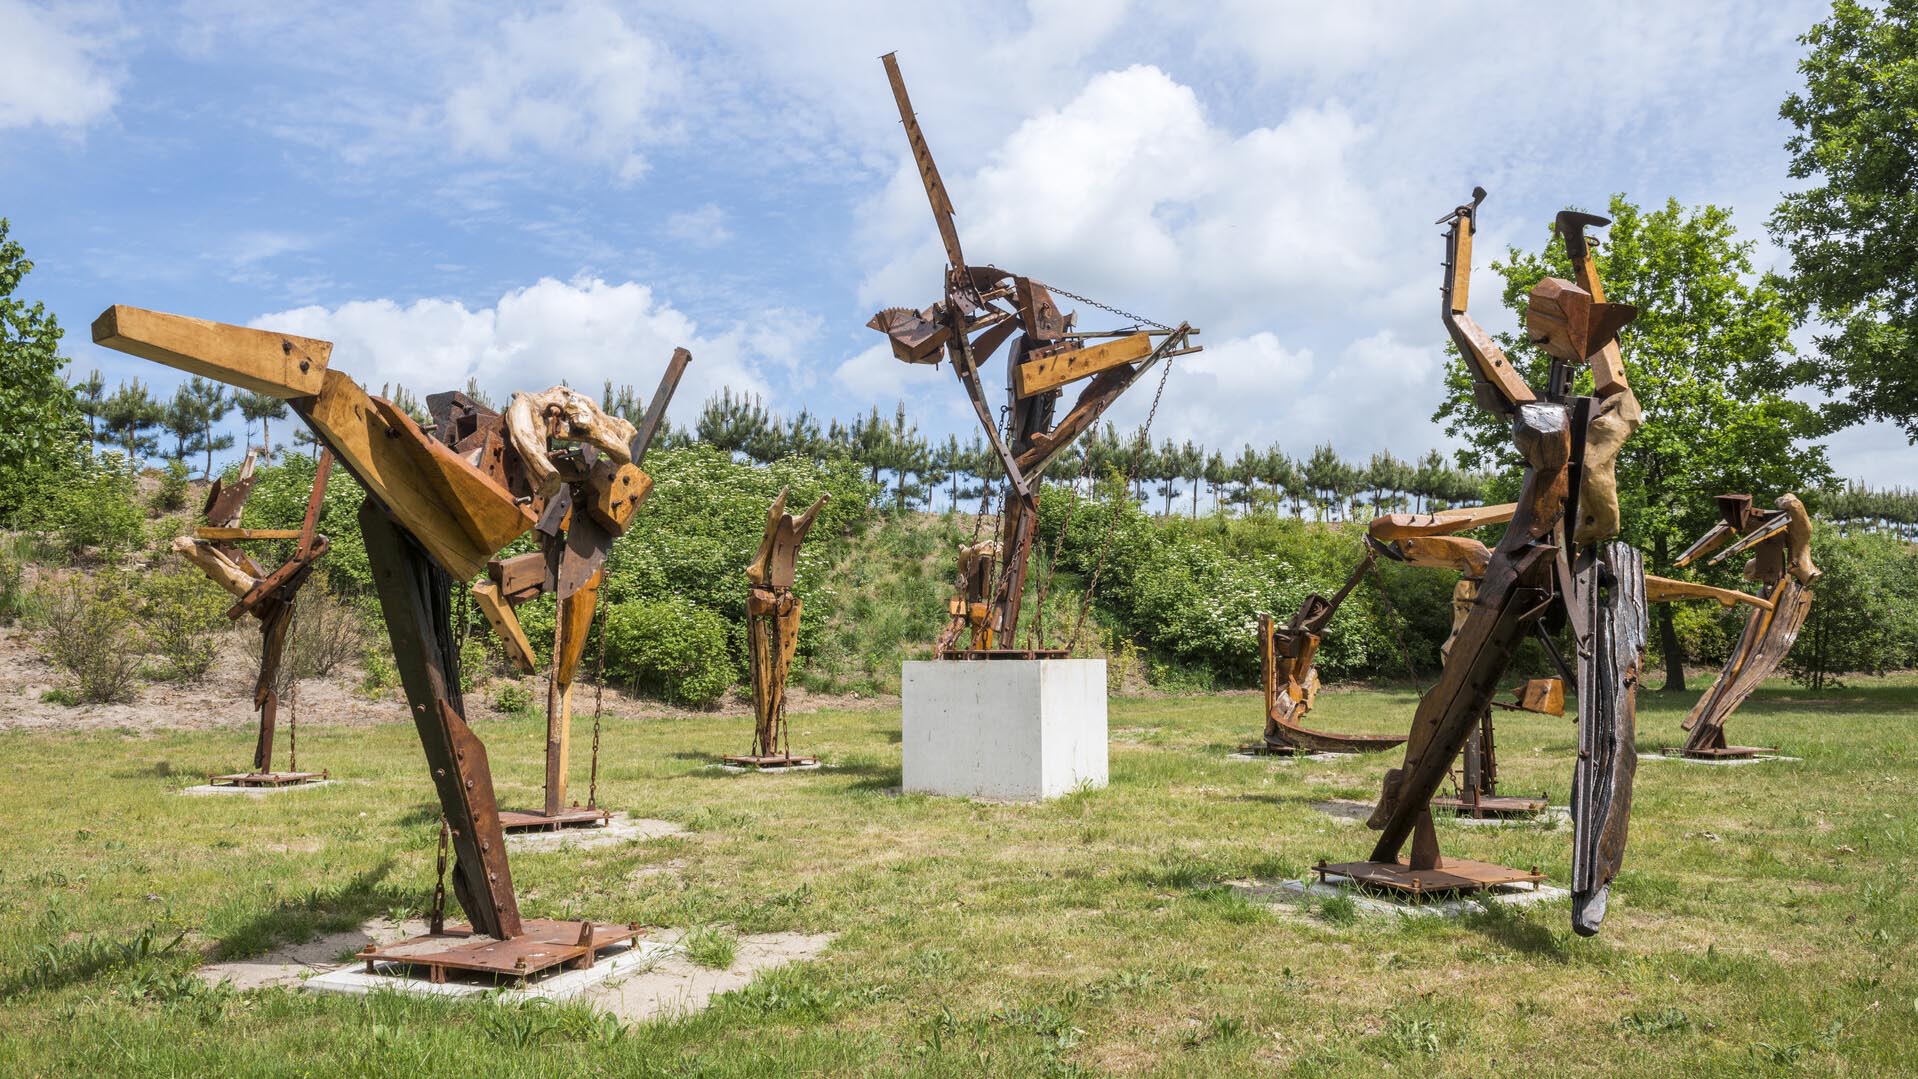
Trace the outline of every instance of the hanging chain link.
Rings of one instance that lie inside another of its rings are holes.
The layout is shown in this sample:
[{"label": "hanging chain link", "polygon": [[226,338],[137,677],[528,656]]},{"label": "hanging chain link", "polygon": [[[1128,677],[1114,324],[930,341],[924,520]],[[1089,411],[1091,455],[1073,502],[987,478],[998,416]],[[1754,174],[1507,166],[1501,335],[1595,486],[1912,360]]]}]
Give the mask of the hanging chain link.
[{"label": "hanging chain link", "polygon": [[1048,283],[1029,278],[1033,282],[1058,295],[1081,302],[1119,316],[1136,324],[1150,326],[1157,329],[1170,331],[1172,327]]},{"label": "hanging chain link", "polygon": [[588,809],[597,809],[596,795],[601,743],[601,721],[603,705],[603,675],[606,641],[605,603],[597,604],[595,615],[598,622],[598,631],[594,670],[594,697],[593,732],[590,760]]},{"label": "hanging chain link", "polygon": [[450,829],[447,819],[442,814],[438,843],[436,882],[430,912],[430,929],[435,934],[443,932],[446,897],[446,879],[450,834]]},{"label": "hanging chain link", "polygon": [[[1123,502],[1115,499],[1112,517],[1104,536],[1094,568],[1081,599],[1080,609],[1067,642],[1068,650],[1076,647],[1116,533]],[[1165,364],[1146,418],[1139,431],[1122,498],[1132,498],[1132,487],[1141,469],[1144,457],[1150,446],[1149,434],[1162,398],[1172,366],[1169,360]]]}]

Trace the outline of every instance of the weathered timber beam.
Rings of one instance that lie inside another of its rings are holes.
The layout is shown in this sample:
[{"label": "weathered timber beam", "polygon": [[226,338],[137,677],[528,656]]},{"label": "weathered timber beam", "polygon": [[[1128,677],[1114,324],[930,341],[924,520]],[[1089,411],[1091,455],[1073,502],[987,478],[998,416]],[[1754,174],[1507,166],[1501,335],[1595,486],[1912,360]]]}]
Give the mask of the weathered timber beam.
[{"label": "weathered timber beam", "polygon": [[1152,352],[1153,346],[1149,334],[1139,333],[1096,345],[1046,356],[1016,365],[1013,369],[1013,386],[1016,397],[1025,398],[1142,358]]},{"label": "weathered timber beam", "polygon": [[331,342],[121,305],[108,307],[92,324],[92,337],[96,344],[286,401],[319,394],[332,349]]}]

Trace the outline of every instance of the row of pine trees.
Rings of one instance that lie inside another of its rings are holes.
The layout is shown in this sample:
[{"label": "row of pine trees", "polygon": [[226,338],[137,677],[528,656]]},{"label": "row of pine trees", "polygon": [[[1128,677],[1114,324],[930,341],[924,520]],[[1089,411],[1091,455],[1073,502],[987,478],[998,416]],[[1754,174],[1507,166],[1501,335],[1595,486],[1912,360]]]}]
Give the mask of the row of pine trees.
[{"label": "row of pine trees", "polygon": [[[1436,449],[1411,462],[1381,451],[1362,463],[1343,459],[1329,443],[1295,458],[1276,445],[1259,448],[1246,443],[1234,455],[1187,440],[1148,445],[1108,424],[1084,437],[1052,466],[1049,480],[1088,490],[1093,477],[1125,476],[1136,500],[1165,514],[1267,511],[1327,522],[1396,511],[1422,511],[1484,502],[1489,476],[1452,467]],[[667,426],[662,445],[704,443],[761,465],[790,456],[821,460],[837,457],[857,462],[895,510],[972,509],[992,501],[1002,472],[987,440],[977,431],[965,442],[950,433],[942,442],[923,437],[900,403],[889,418],[875,408],[850,422],[820,419],[804,409],[786,419],[771,412],[757,396],[722,391],[706,402],[690,427]],[[98,370],[73,386],[94,444],[118,451],[136,463],[157,459],[183,464],[197,457],[210,478],[215,454],[234,448],[234,436],[220,430],[231,415],[242,421],[248,444],[273,448],[273,424],[288,418],[286,402],[194,376],[180,385],[171,399],[162,400],[137,378],[120,384],[109,395]],[[1819,503],[1824,516],[1852,527],[1918,538],[1918,491],[1849,487],[1822,492]],[[632,386],[605,384],[601,407],[637,423],[645,403]],[[427,417],[418,397],[405,387],[386,386],[381,393],[424,423]],[[293,446],[313,444],[303,426],[291,424]],[[491,405],[477,385],[469,381],[467,394]]]}]

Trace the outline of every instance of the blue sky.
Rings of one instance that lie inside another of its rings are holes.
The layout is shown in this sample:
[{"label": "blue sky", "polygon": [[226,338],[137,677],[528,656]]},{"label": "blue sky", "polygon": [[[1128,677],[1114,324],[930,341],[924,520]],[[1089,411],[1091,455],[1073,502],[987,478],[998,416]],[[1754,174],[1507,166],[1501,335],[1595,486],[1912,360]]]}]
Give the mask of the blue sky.
[{"label": "blue sky", "polygon": [[[675,412],[685,421],[720,384],[762,393],[775,411],[849,415],[903,399],[926,433],[969,435],[972,421],[947,371],[896,364],[864,321],[879,307],[931,303],[943,261],[877,57],[895,48],[954,199],[967,254],[1168,322],[1201,325],[1208,351],[1178,361],[1153,433],[1223,446],[1276,440],[1298,455],[1329,439],[1347,457],[1446,445],[1435,424],[1444,334],[1435,315],[1440,213],[1486,185],[1480,253],[1539,240],[1555,209],[1603,206],[1609,194],[1725,205],[1771,263],[1762,223],[1787,180],[1778,102],[1797,85],[1798,35],[1824,12],[1822,3],[1627,3],[1545,17],[1533,5],[1045,2],[967,14],[948,5],[562,3],[476,7],[227,2],[32,4],[0,0],[0,210],[38,265],[27,290],[59,314],[76,368],[172,387],[173,372],[90,345],[87,323],[115,301],[334,339],[336,364],[374,388],[397,380],[422,393],[478,378],[491,393],[615,379],[649,389],[674,344],[697,356]],[[1908,482],[1909,449],[1895,432],[1873,426],[1830,440],[1839,472],[1877,484]],[[1144,393],[1114,410],[1121,423],[1143,416]]]}]

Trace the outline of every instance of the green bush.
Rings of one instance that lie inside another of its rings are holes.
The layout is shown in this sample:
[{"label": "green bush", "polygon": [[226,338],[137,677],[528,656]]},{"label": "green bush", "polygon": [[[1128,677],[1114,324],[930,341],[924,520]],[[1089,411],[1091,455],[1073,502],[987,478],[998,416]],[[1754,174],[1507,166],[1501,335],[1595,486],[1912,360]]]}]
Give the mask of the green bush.
[{"label": "green bush", "polygon": [[698,706],[715,702],[735,680],[737,669],[727,650],[727,621],[709,610],[677,597],[657,600],[639,600],[610,604],[606,607],[606,675],[676,703]]},{"label": "green bush", "polygon": [[143,544],[145,513],[137,499],[134,476],[124,468],[118,455],[105,455],[99,468],[64,481],[46,484],[20,514],[23,524],[47,534],[59,551],[71,561],[90,551],[103,562],[111,563]]},{"label": "green bush", "polygon": [[150,502],[151,508],[157,513],[171,513],[183,509],[188,502],[190,470],[183,460],[169,461]]},{"label": "green bush", "polygon": [[509,714],[530,713],[533,703],[533,695],[526,687],[517,682],[502,682],[495,684],[490,705],[493,711]]},{"label": "green bush", "polygon": [[200,682],[216,657],[220,634],[232,624],[224,615],[233,598],[194,568],[177,565],[171,569],[145,574],[137,585],[138,611],[148,646],[165,662],[164,677],[169,681]]},{"label": "green bush", "polygon": [[1812,587],[1813,601],[1805,624],[1783,666],[1800,683],[1814,689],[1840,684],[1837,676],[1849,673],[1875,674],[1918,666],[1918,549],[1895,537],[1872,533],[1846,535],[1820,521],[1813,536],[1812,557],[1824,572]]},{"label": "green bush", "polygon": [[113,573],[101,573],[89,578],[72,577],[52,584],[40,598],[41,612],[37,619],[37,646],[48,659],[68,676],[73,691],[84,702],[126,702],[134,699],[138,670],[147,647],[136,612],[135,599],[124,577]]}]

